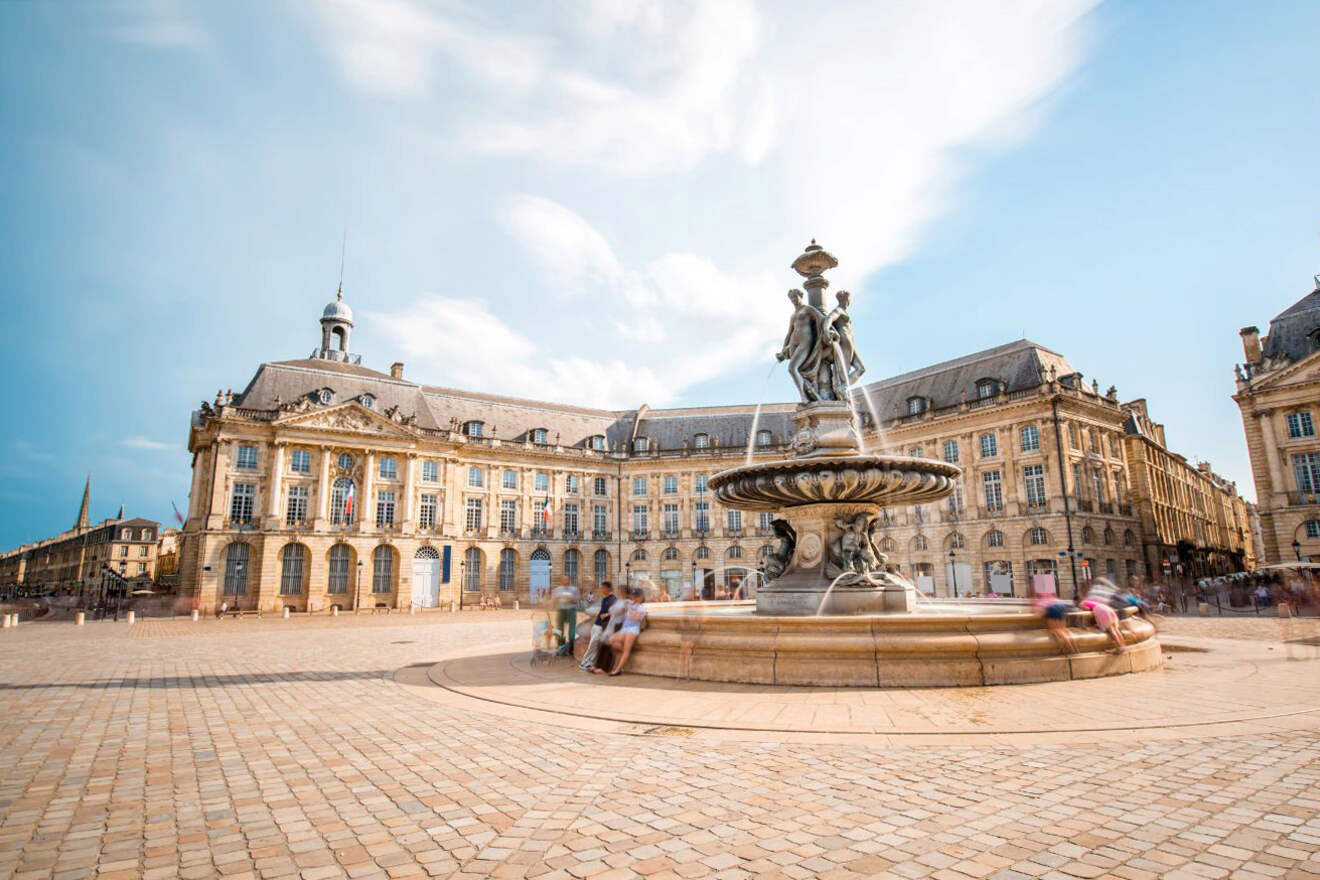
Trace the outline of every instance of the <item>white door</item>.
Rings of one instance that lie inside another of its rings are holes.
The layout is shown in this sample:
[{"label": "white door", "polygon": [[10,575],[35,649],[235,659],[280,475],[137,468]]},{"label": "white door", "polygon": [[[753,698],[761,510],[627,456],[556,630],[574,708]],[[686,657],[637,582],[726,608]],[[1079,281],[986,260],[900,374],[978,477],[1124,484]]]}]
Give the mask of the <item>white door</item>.
[{"label": "white door", "polygon": [[420,556],[413,560],[413,571],[412,604],[422,607],[431,608],[438,606],[438,598],[440,575],[440,559],[436,556],[432,557]]},{"label": "white door", "polygon": [[551,562],[549,554],[539,549],[532,554],[529,564],[529,575],[530,599],[532,604],[539,604],[545,601],[548,597],[550,589],[551,569]]}]

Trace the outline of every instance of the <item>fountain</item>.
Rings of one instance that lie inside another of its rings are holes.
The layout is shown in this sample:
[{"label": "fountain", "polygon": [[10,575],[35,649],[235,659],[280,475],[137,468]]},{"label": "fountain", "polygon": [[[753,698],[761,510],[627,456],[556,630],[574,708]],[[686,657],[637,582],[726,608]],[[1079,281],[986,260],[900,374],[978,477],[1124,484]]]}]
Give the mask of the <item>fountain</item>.
[{"label": "fountain", "polygon": [[855,345],[848,308],[850,293],[840,290],[834,307],[825,308],[826,272],[838,261],[814,240],[791,265],[804,278],[802,290],[788,291],[794,312],[779,360],[784,361],[802,399],[794,415],[793,457],[735,467],[710,477],[709,485],[724,506],[751,511],[773,511],[777,546],[765,565],[766,580],[752,602],[652,605],[649,629],[639,641],[631,662],[637,672],[700,679],[778,684],[885,686],[972,685],[1094,677],[1159,667],[1162,655],[1151,624],[1130,615],[1121,623],[1130,648],[1121,653],[1090,622],[1090,612],[1073,612],[1069,619],[1080,653],[1063,655],[1026,599],[923,601],[919,607],[916,587],[880,552],[877,534],[882,508],[923,503],[951,494],[962,469],[937,459],[864,453],[852,390],[865,369]]}]

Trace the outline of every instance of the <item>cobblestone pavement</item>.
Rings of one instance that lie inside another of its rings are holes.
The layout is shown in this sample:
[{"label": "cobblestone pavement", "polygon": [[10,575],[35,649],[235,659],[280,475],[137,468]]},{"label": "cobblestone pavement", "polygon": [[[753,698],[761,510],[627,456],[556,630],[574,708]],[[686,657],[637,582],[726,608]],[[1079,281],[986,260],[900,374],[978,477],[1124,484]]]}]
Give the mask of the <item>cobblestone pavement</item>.
[{"label": "cobblestone pavement", "polygon": [[[400,667],[421,668],[454,651],[527,637],[526,617],[473,613],[462,617],[341,619],[334,622],[151,622],[144,625],[34,623],[0,634],[0,877],[393,877],[426,876],[601,878],[869,877],[1018,880],[1022,878],[1320,878],[1320,730],[1314,727],[1264,733],[1073,744],[885,747],[763,740],[723,741],[576,731],[426,700],[394,680]],[[1179,636],[1222,638],[1220,621],[1181,620]]]}]

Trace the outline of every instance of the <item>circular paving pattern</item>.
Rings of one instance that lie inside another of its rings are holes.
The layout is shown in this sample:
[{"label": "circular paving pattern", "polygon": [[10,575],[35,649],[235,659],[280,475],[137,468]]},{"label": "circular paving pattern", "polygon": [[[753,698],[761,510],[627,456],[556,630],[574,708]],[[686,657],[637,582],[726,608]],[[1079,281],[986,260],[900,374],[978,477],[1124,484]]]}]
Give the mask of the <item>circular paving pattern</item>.
[{"label": "circular paving pattern", "polygon": [[1171,636],[1165,646],[1165,669],[1143,675],[1014,686],[912,689],[883,689],[784,687],[670,680],[640,675],[609,677],[584,673],[568,660],[534,662],[523,642],[491,645],[454,653],[428,667],[403,670],[396,680],[427,698],[484,712],[585,730],[785,741],[895,740],[909,743],[996,739],[1003,742],[1078,741],[1078,737],[1161,736],[1218,735],[1315,727],[1320,721],[1320,651],[1312,645]]}]

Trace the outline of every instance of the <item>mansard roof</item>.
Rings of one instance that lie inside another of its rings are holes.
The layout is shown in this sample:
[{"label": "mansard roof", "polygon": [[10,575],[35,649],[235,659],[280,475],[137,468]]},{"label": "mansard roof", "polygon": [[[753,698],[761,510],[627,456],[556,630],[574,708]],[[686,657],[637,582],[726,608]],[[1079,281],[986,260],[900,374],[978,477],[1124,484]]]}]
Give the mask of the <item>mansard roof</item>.
[{"label": "mansard roof", "polygon": [[1317,277],[1315,289],[1271,320],[1269,332],[1264,342],[1262,351],[1265,358],[1296,361],[1316,350],[1314,335],[1320,328],[1320,277]]},{"label": "mansard roof", "polygon": [[424,428],[438,427],[419,385],[357,365],[321,359],[301,359],[262,364],[250,383],[235,399],[236,405],[246,409],[275,410],[282,404],[289,404],[308,397],[325,388],[332,390],[335,405],[370,394],[375,398],[374,408],[381,411],[396,406],[404,416],[416,415],[418,426]]}]

